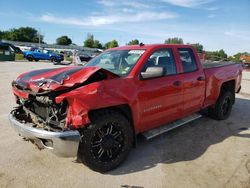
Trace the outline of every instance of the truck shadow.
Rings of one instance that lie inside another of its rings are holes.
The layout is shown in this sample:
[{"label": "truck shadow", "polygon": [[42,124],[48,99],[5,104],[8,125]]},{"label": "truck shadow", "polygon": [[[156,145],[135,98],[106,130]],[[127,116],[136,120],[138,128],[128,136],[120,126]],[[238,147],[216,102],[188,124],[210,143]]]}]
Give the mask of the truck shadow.
[{"label": "truck shadow", "polygon": [[250,139],[250,134],[244,134],[243,131],[250,130],[250,118],[249,114],[250,106],[250,100],[237,98],[236,104],[235,104],[230,118],[223,121],[217,121],[205,116],[202,118],[186,125],[147,141],[147,140],[138,137],[138,141],[137,148],[132,149],[128,158],[121,166],[107,173],[111,175],[119,175],[132,173],[149,169],[154,167],[161,163],[168,164],[176,163],[178,162],[195,160],[205,153],[209,146],[219,143],[228,138],[234,136]]}]

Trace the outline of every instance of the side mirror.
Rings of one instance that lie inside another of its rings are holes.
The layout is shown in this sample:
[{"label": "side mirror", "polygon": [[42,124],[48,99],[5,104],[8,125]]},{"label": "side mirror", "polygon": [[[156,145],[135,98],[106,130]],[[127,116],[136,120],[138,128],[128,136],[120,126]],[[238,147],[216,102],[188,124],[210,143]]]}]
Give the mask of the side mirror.
[{"label": "side mirror", "polygon": [[164,76],[165,72],[164,68],[162,67],[148,67],[145,72],[141,72],[141,78],[144,79],[155,78]]}]

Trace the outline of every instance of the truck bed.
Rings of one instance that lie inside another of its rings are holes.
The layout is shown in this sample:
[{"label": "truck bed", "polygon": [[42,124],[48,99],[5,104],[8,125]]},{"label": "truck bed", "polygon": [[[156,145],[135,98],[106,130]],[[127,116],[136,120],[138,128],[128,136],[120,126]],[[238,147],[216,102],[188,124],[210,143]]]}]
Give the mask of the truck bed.
[{"label": "truck bed", "polygon": [[222,61],[220,62],[208,62],[202,63],[202,64],[206,78],[206,97],[205,106],[213,105],[215,100],[216,101],[220,93],[220,89],[222,84],[227,80],[231,80],[235,81],[235,91],[238,91],[240,87],[241,78],[242,74],[242,65],[239,63],[238,63]]},{"label": "truck bed", "polygon": [[202,62],[203,69],[207,69],[217,67],[227,66],[230,65],[236,64],[238,63],[226,61],[218,61],[220,62],[214,61],[202,61],[201,64]]}]

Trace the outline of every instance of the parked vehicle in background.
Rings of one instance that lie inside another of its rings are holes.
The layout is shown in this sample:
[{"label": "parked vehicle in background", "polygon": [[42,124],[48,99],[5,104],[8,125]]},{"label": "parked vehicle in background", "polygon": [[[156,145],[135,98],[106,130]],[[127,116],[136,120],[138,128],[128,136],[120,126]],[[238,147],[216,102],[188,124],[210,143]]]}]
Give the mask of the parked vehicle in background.
[{"label": "parked vehicle in background", "polygon": [[0,42],[0,45],[3,46],[8,46],[16,53],[22,54],[23,53],[21,49],[18,47],[12,44],[4,42]]},{"label": "parked vehicle in background", "polygon": [[92,169],[101,172],[111,170],[123,162],[129,153],[132,146],[136,144],[136,134],[142,134],[148,139],[170,130],[201,117],[200,111],[207,108],[210,116],[218,120],[223,120],[229,118],[235,99],[235,93],[241,89],[242,65],[229,62],[206,63],[202,65],[194,48],[189,45],[178,45],[158,44],[154,45],[137,45],[120,47],[107,50],[84,65],[51,69],[37,70],[22,74],[12,83],[13,91],[18,106],[10,114],[9,118],[11,123],[20,135],[33,142],[41,149],[49,149],[59,156],[70,157],[75,156]]},{"label": "parked vehicle in background", "polygon": [[45,60],[49,60],[54,63],[59,63],[64,60],[64,56],[61,54],[57,54],[49,50],[42,49],[36,48],[30,48],[32,49],[28,51],[24,51],[23,53],[24,57],[25,58],[29,61],[33,61],[34,59],[34,61]]},{"label": "parked vehicle in background", "polygon": [[92,59],[91,54],[90,54],[85,51],[78,51],[76,54],[78,57],[79,55],[80,61],[84,63],[85,61],[85,63],[91,60]]},{"label": "parked vehicle in background", "polygon": [[13,49],[14,48],[12,48],[8,45],[5,43],[0,43],[0,61],[14,61],[15,59],[15,53]]},{"label": "parked vehicle in background", "polygon": [[84,55],[79,55],[79,59],[80,57],[81,62],[87,62],[91,60],[92,58],[92,57],[86,54],[82,54]]}]

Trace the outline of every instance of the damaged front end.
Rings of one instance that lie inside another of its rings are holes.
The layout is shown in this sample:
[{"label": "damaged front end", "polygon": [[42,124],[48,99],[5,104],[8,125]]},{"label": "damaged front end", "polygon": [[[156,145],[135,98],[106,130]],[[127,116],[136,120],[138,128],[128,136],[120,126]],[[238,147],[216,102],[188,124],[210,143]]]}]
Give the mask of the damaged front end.
[{"label": "damaged front end", "polygon": [[[66,157],[73,157],[77,155],[77,153],[80,137],[79,128],[83,128],[82,121],[82,117],[74,116],[72,105],[75,101],[65,99],[57,101],[58,97],[71,92],[81,87],[109,78],[114,78],[118,76],[97,67],[85,68],[74,67],[72,68],[50,69],[35,71],[21,75],[12,84],[13,93],[14,93],[18,107],[14,108],[10,114],[9,119],[11,123],[21,136],[31,141],[37,145],[39,149],[51,149],[56,155]],[[78,113],[80,108],[79,106],[78,111]]]},{"label": "damaged front end", "polygon": [[59,104],[54,103],[52,99],[47,96],[31,96],[27,99],[20,98],[16,96],[19,106],[14,108],[11,112],[9,116],[10,123],[25,140],[30,141],[36,145],[40,149],[47,149],[51,151],[58,156],[65,157],[75,157],[77,154],[79,143],[80,138],[80,134],[78,130],[71,130],[65,127],[68,105],[65,101]]},{"label": "damaged front end", "polygon": [[66,125],[65,127],[68,105],[66,101],[64,101],[59,104],[54,103],[54,101],[48,96],[36,96],[30,97],[27,99],[22,99],[17,96],[17,103],[20,105],[14,109],[11,113],[15,117],[23,123],[32,124],[32,127],[49,131],[56,132],[65,131],[67,130]]}]

